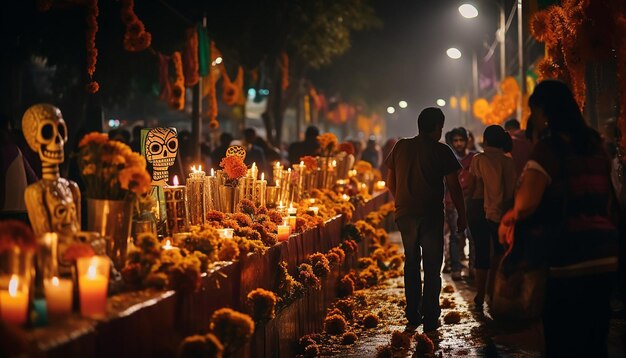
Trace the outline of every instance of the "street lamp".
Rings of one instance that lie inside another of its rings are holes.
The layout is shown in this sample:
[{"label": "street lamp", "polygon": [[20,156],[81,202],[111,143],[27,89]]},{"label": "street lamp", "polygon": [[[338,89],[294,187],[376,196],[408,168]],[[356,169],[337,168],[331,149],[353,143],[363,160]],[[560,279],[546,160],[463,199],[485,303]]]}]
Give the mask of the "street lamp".
[{"label": "street lamp", "polygon": [[460,59],[462,56],[462,54],[460,50],[456,48],[452,47],[452,48],[447,49],[446,53],[448,57],[449,57],[452,59]]},{"label": "street lamp", "polygon": [[395,113],[395,108],[393,106],[389,106],[388,108],[387,106],[387,112],[388,114],[392,114]]},{"label": "street lamp", "polygon": [[478,16],[478,11],[474,5],[465,3],[460,6],[459,6],[458,10],[463,17],[469,19],[470,19],[474,18]]},{"label": "street lamp", "polygon": [[406,101],[402,100],[401,99],[398,104],[400,108],[407,108],[408,104]]},{"label": "street lamp", "polygon": [[440,98],[436,100],[436,104],[441,107],[444,107],[446,105],[446,101],[445,100]]}]

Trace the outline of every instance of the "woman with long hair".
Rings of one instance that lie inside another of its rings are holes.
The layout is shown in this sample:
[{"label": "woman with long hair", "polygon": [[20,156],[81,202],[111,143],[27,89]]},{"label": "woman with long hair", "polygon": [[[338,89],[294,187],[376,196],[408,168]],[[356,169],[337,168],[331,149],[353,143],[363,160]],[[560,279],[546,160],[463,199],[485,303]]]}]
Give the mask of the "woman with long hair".
[{"label": "woman with long hair", "polygon": [[[580,357],[607,357],[607,338],[610,315],[609,303],[612,277],[618,266],[618,245],[617,232],[610,209],[612,198],[610,173],[611,163],[603,148],[599,134],[587,125],[569,88],[562,82],[547,80],[538,85],[529,99],[531,114],[529,121],[532,125],[537,142],[523,173],[513,209],[504,215],[500,229],[500,241],[506,245],[513,245],[511,233],[516,221],[523,220],[538,223],[539,233],[534,238],[543,240],[546,250],[546,258],[549,269],[543,318],[546,356]],[[515,240],[533,240],[533,235]]]}]

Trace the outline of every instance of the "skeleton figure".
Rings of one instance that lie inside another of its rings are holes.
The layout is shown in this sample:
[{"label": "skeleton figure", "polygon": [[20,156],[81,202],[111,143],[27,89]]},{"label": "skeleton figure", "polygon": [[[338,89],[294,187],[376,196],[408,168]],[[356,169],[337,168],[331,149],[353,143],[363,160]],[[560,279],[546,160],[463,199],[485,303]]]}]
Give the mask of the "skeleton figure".
[{"label": "skeleton figure", "polygon": [[147,162],[153,164],[153,176],[152,185],[156,185],[161,186],[165,185],[168,179],[168,168],[173,165],[177,154],[178,144],[177,131],[173,128],[158,127],[152,129],[147,133],[145,143],[145,155]]},{"label": "skeleton figure", "polygon": [[64,144],[67,140],[67,128],[59,109],[49,104],[38,104],[29,108],[24,114],[22,120],[22,130],[29,147],[34,151],[38,153],[42,163],[42,179],[26,188],[25,193],[25,200],[30,221],[36,235],[41,235],[46,232],[56,232],[59,236],[59,247],[58,251],[60,258],[67,246],[73,242],[74,236],[80,229],[80,192],[76,183],[59,177],[59,164],[64,161]]}]

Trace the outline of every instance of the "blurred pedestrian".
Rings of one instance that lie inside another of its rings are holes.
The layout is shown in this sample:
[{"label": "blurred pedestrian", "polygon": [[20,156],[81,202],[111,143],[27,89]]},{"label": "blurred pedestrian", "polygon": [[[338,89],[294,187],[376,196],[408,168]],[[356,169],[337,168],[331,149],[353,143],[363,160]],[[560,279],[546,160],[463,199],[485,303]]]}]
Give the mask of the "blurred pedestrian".
[{"label": "blurred pedestrian", "polygon": [[478,311],[482,311],[484,299],[487,293],[491,299],[495,270],[489,270],[495,268],[504,251],[498,240],[498,226],[504,213],[511,207],[517,178],[514,160],[504,153],[510,150],[511,144],[510,136],[499,125],[491,125],[485,129],[483,136],[483,144],[484,152],[477,154],[471,159],[469,185],[472,199],[468,201],[468,220],[475,245],[475,285],[477,293],[474,299],[475,306]]},{"label": "blurred pedestrian", "polygon": [[233,140],[233,134],[226,132],[224,132],[220,135],[219,144],[210,154],[212,168],[216,170],[222,169],[219,166],[222,159],[226,156],[226,152],[228,148]]},{"label": "blurred pedestrian", "polygon": [[305,137],[304,141],[295,142],[290,145],[288,149],[288,159],[291,164],[299,164],[301,157],[306,156],[317,156],[320,148],[317,138],[320,134],[319,129],[315,126],[308,126],[305,132]]},{"label": "blurred pedestrian", "polygon": [[[444,179],[459,214],[457,226],[460,231],[466,229],[465,211],[462,190],[458,180],[457,172],[461,167],[449,146],[439,142],[441,136],[445,118],[441,109],[431,107],[423,110],[418,117],[419,135],[399,140],[385,161],[388,168],[388,185],[395,199],[396,213],[396,221],[401,234],[405,253],[404,277],[405,285],[407,329],[413,329],[423,323],[425,332],[438,330],[440,312],[439,299],[441,288],[441,269],[443,258],[443,235],[444,217],[443,213]],[[424,285],[422,290],[420,266],[423,258]]]},{"label": "blurred pedestrian", "polygon": [[511,154],[515,164],[517,176],[520,176],[524,167],[528,160],[533,146],[526,136],[525,131],[521,130],[519,120],[512,118],[505,122],[504,129],[510,134],[512,141],[512,149]]},{"label": "blurred pedestrian", "polygon": [[245,128],[244,133],[243,144],[246,150],[246,156],[244,160],[245,164],[250,167],[254,162],[259,170],[259,175],[264,172],[268,172],[269,170],[263,149],[256,145],[257,139],[256,130],[252,128]]},{"label": "blurred pedestrian", "polygon": [[381,158],[381,154],[376,142],[375,138],[372,137],[367,140],[366,147],[361,154],[361,160],[365,161],[371,164],[374,169],[378,169],[380,164]]},{"label": "blurred pedestrian", "polygon": [[[500,233],[510,232],[516,221],[537,223],[536,227],[542,230],[532,230],[533,237],[515,238],[515,240],[543,240],[546,246],[549,275],[547,282],[543,321],[547,357],[606,357],[610,314],[610,298],[614,274],[618,267],[618,238],[613,216],[610,209],[612,200],[610,172],[611,164],[598,133],[587,125],[569,88],[562,82],[546,80],[537,85],[529,100],[531,112],[529,123],[533,123],[534,137],[539,139],[533,150],[521,180],[520,186],[515,198],[515,207],[503,217]],[[513,243],[511,236],[503,235],[499,239],[509,245]]]}]

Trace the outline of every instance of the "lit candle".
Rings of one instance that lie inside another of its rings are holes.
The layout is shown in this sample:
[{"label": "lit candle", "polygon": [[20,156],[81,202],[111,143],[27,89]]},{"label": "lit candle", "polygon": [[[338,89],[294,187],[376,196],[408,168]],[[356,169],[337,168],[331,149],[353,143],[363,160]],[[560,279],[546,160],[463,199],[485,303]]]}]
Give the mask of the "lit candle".
[{"label": "lit candle", "polygon": [[107,294],[109,270],[109,258],[102,256],[95,256],[90,258],[80,258],[77,260],[80,301],[80,309],[83,316],[96,318],[106,316],[106,310]]},{"label": "lit candle", "polygon": [[166,204],[166,209],[168,229],[169,233],[172,234],[186,231],[187,223],[187,210],[185,202],[185,186],[179,185],[178,177],[175,175],[173,178],[173,186],[166,185],[163,188]]},{"label": "lit candle", "polygon": [[315,206],[311,206],[307,208],[307,213],[314,215],[312,216],[317,216],[318,212],[319,212],[319,208]]},{"label": "lit candle", "polygon": [[20,277],[14,274],[10,276],[7,289],[0,291],[0,315],[3,321],[10,324],[21,325],[25,323],[27,319],[29,295],[28,294],[28,285],[25,285],[24,282],[20,282]]},{"label": "lit candle", "polygon": [[293,215],[294,217],[297,213],[297,209],[293,207],[293,203],[290,203],[290,205],[288,209],[288,213],[291,217]]},{"label": "lit candle", "polygon": [[72,301],[73,283],[71,279],[60,279],[55,276],[50,279],[44,280],[44,284],[47,308],[47,311],[50,316],[62,316],[71,313],[72,309]]},{"label": "lit candle", "polygon": [[377,181],[374,187],[376,192],[384,191],[386,187],[386,185],[385,181]]},{"label": "lit candle", "polygon": [[283,223],[282,225],[278,225],[278,241],[286,241],[289,239],[290,231],[290,226],[288,223],[284,222]]},{"label": "lit candle", "polygon": [[265,176],[263,172],[261,175],[261,179],[255,182],[255,193],[254,197],[255,199],[255,203],[259,208],[262,207],[266,206],[266,195],[267,181],[265,180]]},{"label": "lit candle", "polygon": [[308,201],[310,204],[315,204],[316,201],[315,198],[309,198]]},{"label": "lit candle", "polygon": [[347,201],[345,202],[350,201],[350,196],[346,194],[343,194],[342,196],[342,200]]},{"label": "lit candle", "polygon": [[187,181],[186,192],[187,204],[187,208],[189,216],[189,221],[191,225],[201,225],[205,223],[206,217],[205,211],[206,207],[205,197],[206,189],[205,173],[200,165],[198,170],[193,165]]},{"label": "lit candle", "polygon": [[349,177],[353,177],[357,175],[357,171],[354,169],[353,169],[349,171],[348,174]]},{"label": "lit candle", "polygon": [[220,238],[225,239],[233,239],[234,233],[234,229],[230,228],[224,228],[220,229],[217,229]]}]

